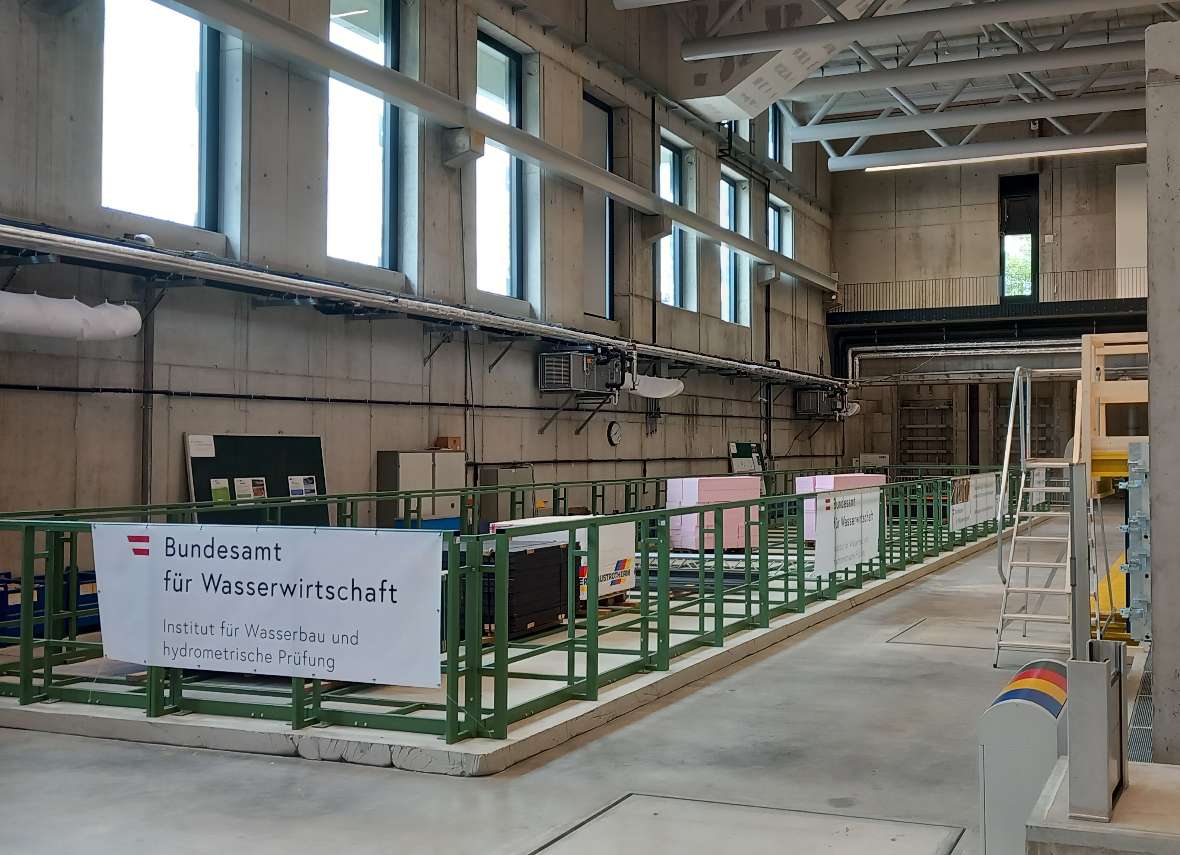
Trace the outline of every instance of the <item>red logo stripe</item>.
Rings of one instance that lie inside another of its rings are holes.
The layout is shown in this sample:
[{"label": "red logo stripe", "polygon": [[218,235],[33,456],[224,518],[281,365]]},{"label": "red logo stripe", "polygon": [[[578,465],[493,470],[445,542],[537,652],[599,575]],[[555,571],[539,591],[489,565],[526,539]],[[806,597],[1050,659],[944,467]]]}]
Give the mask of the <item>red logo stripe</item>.
[{"label": "red logo stripe", "polygon": [[150,554],[148,548],[132,548],[133,554],[137,556],[147,556]]},{"label": "red logo stripe", "polygon": [[133,543],[145,543],[150,542],[150,535],[127,535],[128,542]]}]

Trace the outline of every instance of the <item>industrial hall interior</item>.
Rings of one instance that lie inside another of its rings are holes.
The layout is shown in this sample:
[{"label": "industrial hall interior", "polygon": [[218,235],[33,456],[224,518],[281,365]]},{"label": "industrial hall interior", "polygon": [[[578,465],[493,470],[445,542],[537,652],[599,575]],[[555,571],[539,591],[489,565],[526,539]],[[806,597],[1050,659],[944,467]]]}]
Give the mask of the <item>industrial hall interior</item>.
[{"label": "industrial hall interior", "polygon": [[0,853],[283,855],[329,848],[347,853],[937,855],[1180,855],[1180,0],[0,0]]}]

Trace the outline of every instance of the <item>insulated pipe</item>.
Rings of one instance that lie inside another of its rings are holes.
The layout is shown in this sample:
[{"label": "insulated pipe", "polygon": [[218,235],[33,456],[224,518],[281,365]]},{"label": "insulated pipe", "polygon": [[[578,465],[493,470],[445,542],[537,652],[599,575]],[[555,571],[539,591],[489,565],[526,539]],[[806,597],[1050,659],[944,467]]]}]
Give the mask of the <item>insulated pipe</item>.
[{"label": "insulated pipe", "polygon": [[1070,116],[1145,109],[1145,93],[1116,93],[1068,99],[970,107],[938,112],[927,112],[911,116],[826,123],[793,129],[791,133],[792,142],[801,142],[855,138],[864,135],[880,135],[940,128],[948,128],[1052,117]]},{"label": "insulated pipe", "polygon": [[892,38],[907,35],[920,35],[931,30],[953,30],[999,23],[1119,9],[1142,8],[1143,0],[993,0],[993,2],[916,12],[902,12],[885,16],[759,32],[684,41],[681,51],[683,59],[691,61],[786,50],[821,44],[846,45],[850,42]]},{"label": "insulated pipe", "polygon": [[175,274],[180,277],[257,290],[326,300],[342,304],[493,331],[636,353],[640,356],[680,362],[722,371],[731,371],[784,384],[808,384],[843,389],[847,382],[833,377],[790,370],[591,333],[547,323],[465,308],[402,295],[291,276],[144,246],[131,246],[0,223],[0,246],[58,253],[62,258],[139,271]]},{"label": "insulated pipe", "polygon": [[1146,147],[1146,131],[1124,131],[1098,134],[1046,137],[988,143],[976,143],[962,146],[899,150],[830,158],[827,167],[832,172],[871,169],[895,169],[913,166],[937,166],[1003,159],[1018,159],[1024,157],[1052,156],[1106,150],[1122,150]]},{"label": "insulated pipe", "polygon": [[1121,43],[1040,51],[1036,53],[1018,53],[974,59],[911,65],[901,68],[813,77],[800,83],[787,95],[791,99],[803,99],[857,91],[881,89],[893,86],[908,86],[1005,75],[1022,71],[1060,69],[1120,62],[1142,61],[1144,57],[1144,44],[1141,40]]},{"label": "insulated pipe", "polygon": [[500,144],[519,157],[583,186],[601,190],[617,201],[644,214],[664,216],[706,240],[719,242],[754,260],[775,266],[776,274],[787,274],[833,292],[837,282],[829,275],[816,271],[683,207],[669,203],[652,192],[518,128],[496,120],[449,95],[388,67],[369,61],[294,24],[267,13],[242,0],[160,0],[166,6],[250,43],[256,51],[343,82],[448,128],[469,128]]}]

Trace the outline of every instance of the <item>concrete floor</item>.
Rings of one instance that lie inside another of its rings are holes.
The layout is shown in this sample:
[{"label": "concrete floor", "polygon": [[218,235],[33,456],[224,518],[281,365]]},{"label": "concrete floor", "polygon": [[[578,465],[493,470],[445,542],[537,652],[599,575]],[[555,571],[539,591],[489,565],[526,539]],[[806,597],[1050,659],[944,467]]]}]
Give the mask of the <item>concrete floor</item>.
[{"label": "concrete floor", "polygon": [[[613,723],[491,778],[463,779],[346,765],[0,730],[0,822],[6,850],[24,855],[76,850],[100,855],[163,843],[174,853],[238,852],[285,853],[325,846],[349,852],[450,852],[529,853],[631,792],[931,824],[965,829],[954,853],[977,851],[976,719],[1023,659],[1013,655],[1007,670],[995,670],[979,629],[995,618],[1001,596],[993,552],[987,551],[783,644]],[[744,826],[735,824],[732,842],[748,851],[761,851]],[[934,621],[925,633],[906,633],[915,644],[888,641],[921,620]]]}]

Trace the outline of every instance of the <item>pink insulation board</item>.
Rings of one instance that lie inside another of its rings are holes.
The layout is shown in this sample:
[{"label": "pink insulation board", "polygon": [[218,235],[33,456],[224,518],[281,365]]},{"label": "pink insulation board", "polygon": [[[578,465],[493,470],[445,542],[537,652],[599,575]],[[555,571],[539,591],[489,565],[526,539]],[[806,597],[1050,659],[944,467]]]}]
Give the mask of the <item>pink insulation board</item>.
[{"label": "pink insulation board", "polygon": [[[753,500],[761,496],[762,480],[759,476],[710,476],[704,477],[668,479],[666,508],[672,509],[708,504]],[[673,549],[696,550],[700,548],[699,515],[695,514],[672,515],[669,526],[670,544]],[[743,548],[746,542],[745,531],[745,512],[741,507],[723,511],[723,548]],[[708,532],[704,538],[704,548],[714,549],[714,535]],[[751,510],[751,519],[757,519],[757,508]],[[712,519],[706,521],[706,527],[713,527]]]},{"label": "pink insulation board", "polygon": [[[886,476],[882,474],[852,473],[809,476],[800,476],[795,479],[795,494],[817,493],[876,486],[883,486],[886,482]],[[816,500],[812,499],[804,501],[804,536],[806,540],[815,540],[815,530]]]}]

